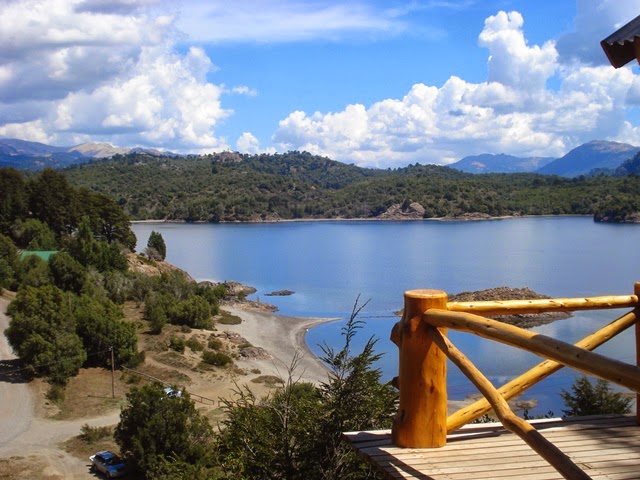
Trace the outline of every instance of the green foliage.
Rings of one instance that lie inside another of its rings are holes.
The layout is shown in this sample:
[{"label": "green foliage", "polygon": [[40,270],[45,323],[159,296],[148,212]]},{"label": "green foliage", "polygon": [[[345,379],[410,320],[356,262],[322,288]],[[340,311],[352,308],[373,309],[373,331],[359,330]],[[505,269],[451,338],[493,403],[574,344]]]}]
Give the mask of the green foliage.
[{"label": "green foliage", "polygon": [[152,231],[148,240],[147,247],[147,252],[152,259],[157,255],[161,261],[166,258],[166,245],[162,236],[159,232]]},{"label": "green foliage", "polygon": [[202,361],[207,364],[219,367],[224,367],[233,363],[233,360],[229,356],[222,352],[216,351],[212,351],[208,350],[203,352]]},{"label": "green foliage", "polygon": [[145,318],[150,323],[150,332],[154,334],[160,334],[168,321],[166,312],[166,308],[164,304],[162,296],[153,296],[148,299],[145,304],[145,308],[144,312]]},{"label": "green foliage", "polygon": [[16,220],[26,218],[28,210],[28,199],[25,182],[22,173],[12,168],[6,168],[4,167],[0,169],[0,234],[7,235],[11,235],[11,227]]},{"label": "green foliage", "polygon": [[212,350],[219,350],[221,349],[223,345],[221,340],[217,338],[210,338],[208,342],[207,347]]},{"label": "green foliage", "polygon": [[205,347],[204,346],[204,345],[195,338],[191,336],[185,343],[185,345],[195,352],[203,351]]},{"label": "green foliage", "polygon": [[228,325],[237,325],[241,323],[242,321],[240,317],[235,315],[233,315],[223,310],[219,312],[221,316],[217,321],[219,324]]},{"label": "green foliage", "polygon": [[568,409],[562,412],[568,416],[579,416],[609,414],[625,414],[630,412],[632,399],[624,396],[620,393],[611,391],[609,383],[601,379],[597,379],[595,386],[585,375],[575,379],[570,392],[562,388],[561,396]]},{"label": "green foliage", "polygon": [[378,216],[391,206],[419,202],[425,209],[425,218],[450,216],[478,212],[495,216],[512,215],[592,214],[609,201],[618,202],[632,197],[630,192],[637,189],[640,179],[632,177],[592,177],[566,178],[533,174],[468,174],[446,167],[418,164],[394,170],[375,170],[346,165],[302,152],[271,155],[241,155],[226,153],[185,159],[157,158],[142,155],[122,156],[68,169],[66,175],[77,185],[94,186],[113,197],[126,199],[125,211],[136,219],[165,219],[195,221],[239,221],[258,220],[273,216],[286,219],[301,218],[369,218]]},{"label": "green foliage", "polygon": [[54,232],[42,221],[33,218],[29,218],[25,220],[19,219],[13,224],[12,229],[13,237],[19,247],[29,250],[56,250],[58,247]]},{"label": "green foliage", "polygon": [[75,375],[86,359],[86,354],[80,338],[76,332],[69,294],[53,286],[47,285],[39,288],[25,287],[19,291],[15,301],[9,305],[8,313],[12,318],[5,334],[15,352],[35,374],[46,376],[53,383],[65,384],[71,376]]},{"label": "green foliage", "polygon": [[[114,436],[122,454],[132,467],[142,472],[152,472],[157,462],[162,462],[162,457],[178,463],[183,462],[199,468],[209,467],[211,463],[210,455],[213,432],[206,419],[200,415],[189,395],[185,392],[180,396],[171,397],[166,395],[161,384],[152,384],[138,388],[134,387],[127,396],[128,405],[122,410],[119,423],[116,428]],[[153,478],[147,474],[147,478]]]},{"label": "green foliage", "polygon": [[29,208],[35,218],[45,223],[58,236],[71,233],[77,222],[77,216],[80,209],[77,193],[70,185],[63,174],[47,167],[38,177],[28,181],[27,188],[29,195]]},{"label": "green foliage", "polygon": [[62,290],[69,291],[76,294],[80,294],[85,283],[86,275],[86,269],[66,252],[59,252],[51,257],[49,263],[49,267],[53,284]]},{"label": "green foliage", "polygon": [[52,383],[45,397],[50,401],[56,404],[59,404],[63,402],[65,398],[65,386],[58,383]]},{"label": "green foliage", "polygon": [[16,289],[17,285],[17,278],[19,274],[19,266],[20,262],[16,247],[10,238],[4,235],[0,234],[0,292],[2,288],[12,289]]},{"label": "green foliage", "polygon": [[391,385],[380,385],[380,371],[370,366],[380,357],[372,352],[376,341],[370,339],[360,353],[354,354],[351,345],[354,337],[361,325],[355,318],[361,309],[356,302],[351,318],[343,330],[346,345],[338,351],[324,345],[325,360],[331,371],[327,382],[318,387],[294,381],[297,359],[291,364],[285,385],[267,398],[258,399],[247,389],[237,392],[236,399],[225,402],[226,420],[219,436],[220,463],[228,478],[301,479],[309,480],[334,478],[347,479],[377,478],[373,469],[358,459],[351,449],[341,442],[341,433],[347,431],[390,427],[396,394]]},{"label": "green foliage", "polygon": [[76,300],[74,311],[77,327],[77,333],[82,339],[86,353],[94,355],[88,356],[88,365],[110,367],[111,356],[107,351],[113,347],[116,366],[127,364],[138,354],[135,325],[122,321],[123,315],[121,308],[106,298],[97,298],[83,295]]},{"label": "green foliage", "polygon": [[122,247],[118,242],[114,241],[110,243],[105,240],[97,240],[92,230],[89,218],[85,216],[80,222],[78,230],[69,243],[69,253],[79,262],[85,267],[92,266],[101,272],[106,272],[115,270],[122,271],[126,271],[128,267],[127,261]]},{"label": "green foliage", "polygon": [[18,278],[20,286],[40,287],[51,283],[51,277],[48,263],[36,255],[29,255],[22,259],[18,265]]},{"label": "green foliage", "polygon": [[171,336],[169,340],[169,348],[180,353],[184,353],[185,349],[186,343],[184,338],[179,336]]},{"label": "green foliage", "polygon": [[113,427],[107,426],[101,426],[93,427],[87,424],[81,425],[81,432],[79,436],[81,440],[87,444],[91,445],[105,439],[112,438],[113,434]]}]

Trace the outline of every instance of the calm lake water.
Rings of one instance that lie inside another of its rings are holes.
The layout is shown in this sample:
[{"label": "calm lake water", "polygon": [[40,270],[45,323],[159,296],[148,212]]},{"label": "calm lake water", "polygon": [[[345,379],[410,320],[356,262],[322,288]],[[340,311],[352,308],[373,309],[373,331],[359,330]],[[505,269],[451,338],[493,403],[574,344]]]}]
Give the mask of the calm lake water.
[{"label": "calm lake water", "polygon": [[[372,335],[378,338],[378,350],[386,353],[379,365],[386,381],[397,374],[397,348],[387,339],[396,320],[392,313],[402,307],[404,290],[420,288],[442,289],[450,294],[499,286],[526,287],[556,297],[572,297],[633,293],[633,283],[640,280],[640,225],[597,224],[589,217],[539,217],[476,222],[306,222],[263,224],[181,224],[151,223],[133,224],[139,250],[143,249],[152,230],[160,232],[167,245],[167,260],[185,270],[198,280],[235,280],[255,287],[258,291],[254,297],[278,305],[280,314],[297,316],[348,317],[356,298],[370,300],[361,317],[366,323],[358,339],[362,344]],[[498,386],[539,362],[539,358],[516,349],[481,339],[473,335],[450,332],[449,338]],[[538,332],[573,343],[620,315],[622,310],[607,312],[582,312],[572,318],[533,329]],[[562,415],[561,388],[569,389],[576,373],[563,369],[529,391],[525,398],[537,398],[538,406],[532,413],[543,414],[551,410],[557,415]],[[319,346],[325,342],[337,348],[342,345],[341,331],[344,321],[315,326],[307,335],[307,343],[315,353],[321,354]],[[635,362],[635,341],[632,332],[626,332],[597,351],[631,363]],[[458,400],[475,391],[473,386],[450,364],[448,377],[449,397]],[[267,293],[286,289],[297,292],[289,297],[265,297]]]}]

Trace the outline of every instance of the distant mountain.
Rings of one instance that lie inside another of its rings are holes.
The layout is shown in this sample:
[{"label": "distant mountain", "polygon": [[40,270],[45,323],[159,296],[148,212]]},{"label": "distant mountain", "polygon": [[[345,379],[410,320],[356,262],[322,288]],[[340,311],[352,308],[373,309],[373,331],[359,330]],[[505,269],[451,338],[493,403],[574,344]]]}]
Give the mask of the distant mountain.
[{"label": "distant mountain", "polygon": [[146,149],[138,147],[132,148],[125,148],[115,147],[107,143],[87,143],[70,147],[60,147],[17,139],[0,139],[0,167],[11,167],[24,170],[39,170],[47,167],[62,168],[75,164],[88,162],[95,158],[110,158],[117,154],[142,153],[154,156],[176,156],[176,154],[152,149]]},{"label": "distant mountain", "polygon": [[556,159],[549,157],[534,157],[524,158],[503,154],[483,154],[475,156],[468,156],[448,166],[464,172],[477,174],[486,173],[515,173],[532,172],[551,162]]},{"label": "distant mountain", "polygon": [[70,148],[69,150],[79,152],[85,157],[98,158],[108,158],[118,154],[124,154],[128,153],[130,149],[126,148],[115,147],[108,143],[96,143],[93,142],[89,143],[84,143]]},{"label": "distant mountain", "polygon": [[573,177],[589,174],[592,170],[599,169],[610,169],[614,170],[627,160],[631,159],[634,155],[640,151],[640,147],[633,146],[628,144],[607,141],[595,140],[582,145],[572,150],[562,157],[549,163],[536,171],[536,173],[545,174],[553,174],[568,177]]}]

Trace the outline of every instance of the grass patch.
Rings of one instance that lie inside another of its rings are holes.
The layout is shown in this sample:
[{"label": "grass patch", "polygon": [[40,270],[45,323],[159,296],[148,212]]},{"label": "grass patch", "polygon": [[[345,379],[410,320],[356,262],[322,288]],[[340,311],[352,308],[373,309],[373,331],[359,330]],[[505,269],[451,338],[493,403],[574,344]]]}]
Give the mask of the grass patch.
[{"label": "grass patch", "polygon": [[117,375],[114,382],[115,392],[115,399],[112,394],[111,372],[100,368],[82,369],[76,377],[71,378],[64,391],[64,398],[60,401],[55,403],[59,410],[52,418],[66,420],[91,417],[119,409],[125,402],[125,395],[130,388],[121,375]]},{"label": "grass patch", "polygon": [[210,338],[207,345],[209,349],[214,350],[221,350],[223,346],[222,342],[219,338],[213,337],[214,338]]}]

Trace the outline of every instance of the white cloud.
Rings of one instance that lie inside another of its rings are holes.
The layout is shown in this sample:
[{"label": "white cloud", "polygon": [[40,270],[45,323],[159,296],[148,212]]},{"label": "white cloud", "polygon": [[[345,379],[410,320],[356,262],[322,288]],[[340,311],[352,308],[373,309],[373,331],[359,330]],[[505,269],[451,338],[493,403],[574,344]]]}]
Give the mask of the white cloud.
[{"label": "white cloud", "polygon": [[250,88],[247,86],[241,85],[232,88],[231,93],[239,95],[244,95],[248,96],[253,97],[257,96],[258,93],[257,90]]},{"label": "white cloud", "polygon": [[249,132],[244,132],[238,139],[236,143],[237,149],[239,152],[244,153],[255,154],[260,152],[260,144],[258,140],[254,135]]},{"label": "white cloud", "polygon": [[[616,70],[609,66],[594,67],[581,64],[561,65],[554,42],[546,42],[541,46],[528,44],[523,32],[524,20],[518,12],[502,12],[488,18],[478,42],[489,50],[488,81],[481,83],[471,83],[453,76],[440,87],[416,84],[404,98],[382,100],[366,108],[361,105],[349,105],[341,112],[308,114],[301,111],[294,112],[280,122],[273,139],[281,149],[299,149],[366,166],[386,167],[416,162],[446,164],[471,154],[501,152],[524,156],[559,156],[581,143],[597,138],[623,139],[625,130],[637,137],[637,131],[624,123],[624,106],[629,97],[638,100],[640,89],[630,69]],[[560,82],[560,87],[554,90],[546,85],[552,77]]]},{"label": "white cloud", "polygon": [[184,151],[227,148],[226,142],[215,135],[214,128],[231,113],[221,105],[222,88],[209,82],[206,76],[217,69],[202,47],[191,47],[184,53],[178,53],[174,47],[177,36],[172,15],[148,9],[158,4],[157,0],[17,0],[0,4],[0,111],[0,134],[34,140],[71,144],[79,139],[109,141],[115,144],[165,147]]},{"label": "white cloud", "polygon": [[323,0],[310,2],[302,0],[244,0],[240,2],[229,2],[225,0],[181,0],[182,8],[178,24],[181,30],[188,33],[190,39],[199,42],[284,42],[327,38],[331,39],[354,34],[393,33],[403,31],[406,27],[396,9],[377,9],[369,2],[360,1],[342,2]]}]

